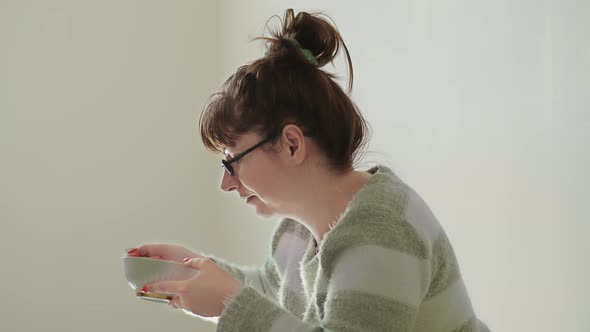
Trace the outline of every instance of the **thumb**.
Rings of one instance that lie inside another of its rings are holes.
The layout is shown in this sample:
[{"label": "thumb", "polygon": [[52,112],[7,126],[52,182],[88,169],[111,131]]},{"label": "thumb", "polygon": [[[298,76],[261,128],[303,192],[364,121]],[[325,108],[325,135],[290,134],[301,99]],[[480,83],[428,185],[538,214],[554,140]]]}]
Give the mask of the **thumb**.
[{"label": "thumb", "polygon": [[209,264],[215,264],[212,260],[206,257],[198,257],[196,258],[185,259],[184,263],[186,267],[187,266],[197,270],[201,270]]}]

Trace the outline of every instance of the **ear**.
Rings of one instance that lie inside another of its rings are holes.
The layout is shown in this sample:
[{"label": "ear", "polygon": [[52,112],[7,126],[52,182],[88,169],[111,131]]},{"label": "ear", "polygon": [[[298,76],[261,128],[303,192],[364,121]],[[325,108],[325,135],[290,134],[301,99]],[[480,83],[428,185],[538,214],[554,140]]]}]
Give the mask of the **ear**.
[{"label": "ear", "polygon": [[302,163],[306,158],[308,151],[309,146],[307,146],[303,132],[299,126],[293,124],[289,124],[284,127],[282,131],[281,138],[284,150],[284,155],[289,161],[294,163],[297,165]]}]

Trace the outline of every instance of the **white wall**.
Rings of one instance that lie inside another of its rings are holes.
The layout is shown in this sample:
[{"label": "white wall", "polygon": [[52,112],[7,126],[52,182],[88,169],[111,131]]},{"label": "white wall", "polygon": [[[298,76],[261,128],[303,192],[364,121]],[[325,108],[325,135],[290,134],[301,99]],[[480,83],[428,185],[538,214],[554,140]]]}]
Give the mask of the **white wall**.
[{"label": "white wall", "polygon": [[120,259],[124,249],[146,241],[171,240],[205,248],[214,247],[225,230],[215,226],[222,210],[221,194],[213,190],[217,185],[218,163],[202,149],[196,127],[197,117],[208,94],[217,87],[211,78],[219,66],[215,51],[220,37],[216,29],[218,8],[213,2],[165,1],[22,1],[0,1],[0,188],[0,251],[3,263],[0,276],[0,331],[160,331],[168,329],[179,331],[215,330],[213,326],[154,303],[137,300],[123,275]]},{"label": "white wall", "polygon": [[589,196],[588,188],[590,110],[590,4],[582,1],[381,1],[356,2],[280,1],[164,2],[153,1],[51,2],[0,1],[0,80],[1,218],[0,250],[6,263],[0,282],[2,293],[12,299],[0,304],[1,323],[15,330],[160,330],[167,327],[178,331],[215,330],[211,325],[133,298],[122,276],[118,258],[125,247],[149,241],[175,241],[247,264],[262,263],[274,221],[260,220],[235,197],[217,191],[219,173],[217,157],[204,153],[194,124],[206,98],[238,66],[263,55],[261,44],[247,40],[262,33],[267,19],[291,6],[298,10],[324,10],[337,22],[351,53],[355,70],[354,98],[372,125],[374,134],[367,162],[387,162],[429,203],[450,236],[477,313],[496,331],[589,331],[587,301],[589,272],[584,255],[590,248],[585,239],[590,228],[582,217],[582,209]]}]

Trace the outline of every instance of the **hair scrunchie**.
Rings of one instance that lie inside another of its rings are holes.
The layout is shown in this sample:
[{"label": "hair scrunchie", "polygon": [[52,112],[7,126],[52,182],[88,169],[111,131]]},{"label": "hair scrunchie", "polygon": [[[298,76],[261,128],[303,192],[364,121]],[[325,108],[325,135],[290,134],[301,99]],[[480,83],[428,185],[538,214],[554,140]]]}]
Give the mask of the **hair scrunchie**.
[{"label": "hair scrunchie", "polygon": [[[296,39],[292,38],[286,38],[286,40],[288,40],[294,44],[304,56],[307,61],[312,64],[317,66],[318,65],[318,61],[317,60],[310,50],[302,48],[300,44]],[[264,56],[268,55],[268,51],[266,51]]]}]

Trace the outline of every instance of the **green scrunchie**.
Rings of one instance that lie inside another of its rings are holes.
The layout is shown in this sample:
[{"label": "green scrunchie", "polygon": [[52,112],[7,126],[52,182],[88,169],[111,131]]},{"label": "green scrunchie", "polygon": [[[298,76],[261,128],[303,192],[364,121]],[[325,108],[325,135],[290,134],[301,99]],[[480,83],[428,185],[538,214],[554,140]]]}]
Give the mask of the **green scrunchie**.
[{"label": "green scrunchie", "polygon": [[[292,38],[287,38],[287,40],[288,40],[295,44],[295,45],[301,52],[304,56],[307,61],[312,64],[317,66],[318,62],[310,50],[302,48],[298,41],[296,39]],[[268,51],[266,51],[264,56],[268,55]]]}]

